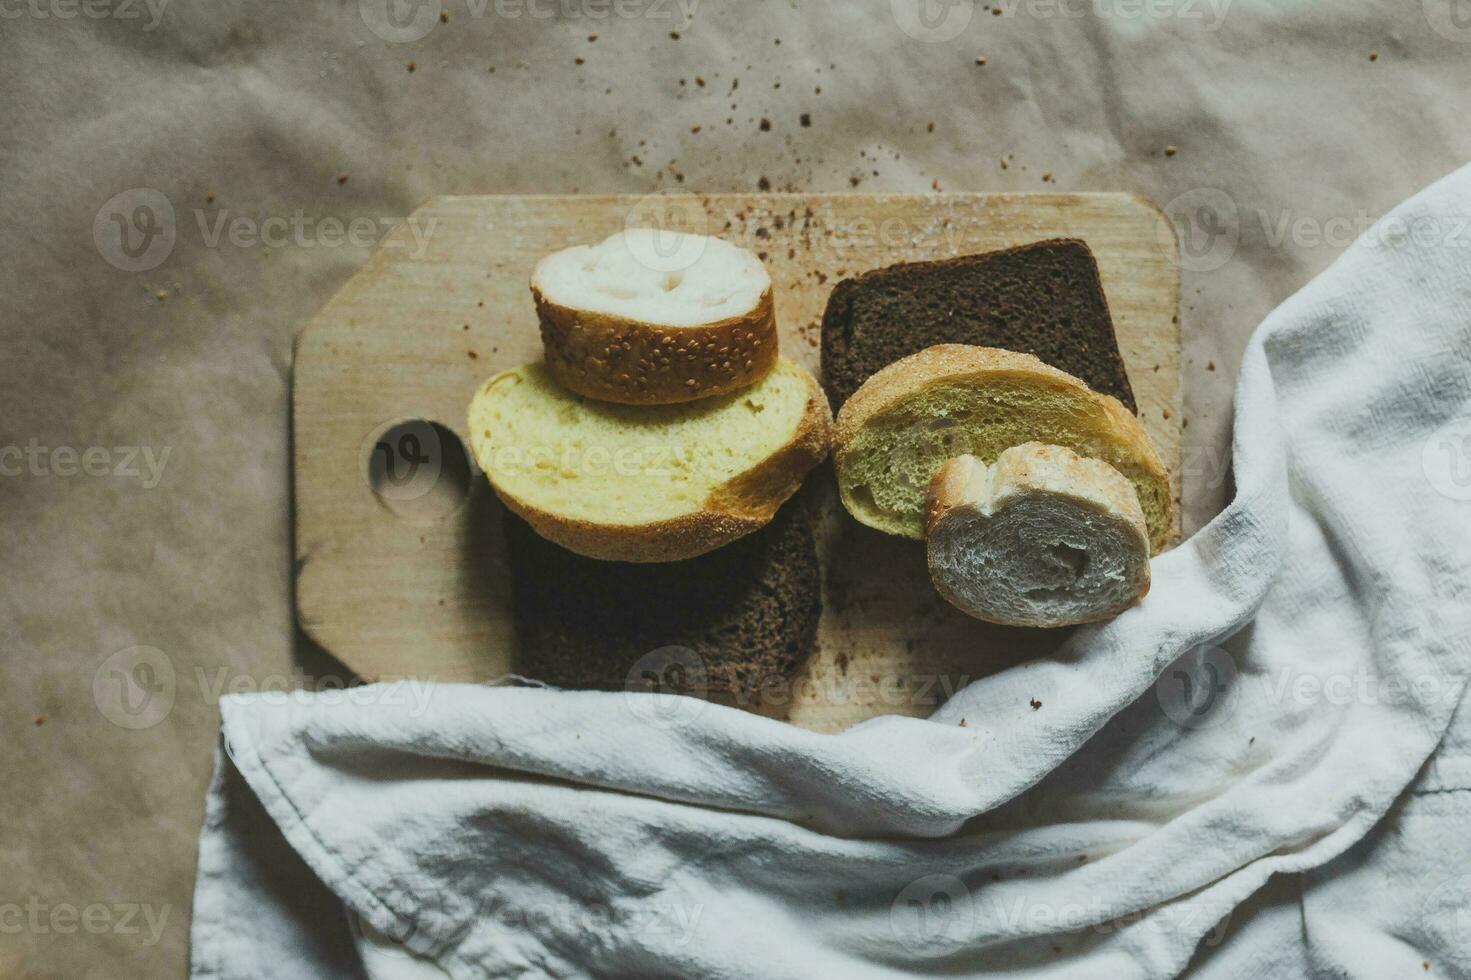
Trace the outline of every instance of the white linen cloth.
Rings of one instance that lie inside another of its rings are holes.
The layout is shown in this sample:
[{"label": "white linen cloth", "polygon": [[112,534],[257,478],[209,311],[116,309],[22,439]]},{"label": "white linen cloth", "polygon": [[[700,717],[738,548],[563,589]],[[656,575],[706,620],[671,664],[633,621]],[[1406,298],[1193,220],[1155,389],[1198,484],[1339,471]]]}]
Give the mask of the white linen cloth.
[{"label": "white linen cloth", "polygon": [[[374,685],[346,695],[226,697],[222,747],[201,842],[192,941],[194,978],[650,976],[733,977],[1170,977],[1194,962],[1201,975],[1404,976],[1431,960],[1451,974],[1471,972],[1471,936],[1456,937],[1471,895],[1446,848],[1470,836],[1468,737],[1447,739],[1449,757],[1426,766],[1451,723],[1471,662],[1471,168],[1444,179],[1385,218],[1322,276],[1272,314],[1253,337],[1239,377],[1234,444],[1236,499],[1208,526],[1154,563],[1151,595],[1113,622],[1078,631],[1055,657],[1019,665],[964,688],[929,720],[883,717],[831,736],[674,696],[489,687]],[[1420,799],[1445,806],[1426,838],[1412,840]],[[1429,854],[1442,859],[1441,880],[1423,880]],[[1269,875],[1314,870],[1263,890]]]}]

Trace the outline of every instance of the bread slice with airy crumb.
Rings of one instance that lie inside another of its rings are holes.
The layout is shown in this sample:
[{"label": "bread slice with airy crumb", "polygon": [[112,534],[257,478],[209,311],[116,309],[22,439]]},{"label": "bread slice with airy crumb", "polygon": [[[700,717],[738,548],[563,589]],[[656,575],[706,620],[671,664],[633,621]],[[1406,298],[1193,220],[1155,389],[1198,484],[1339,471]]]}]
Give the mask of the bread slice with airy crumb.
[{"label": "bread slice with airy crumb", "polygon": [[1133,483],[1147,524],[1152,551],[1165,547],[1172,528],[1172,504],[1168,474],[1137,418],[1114,398],[1097,393],[1080,380],[1029,355],[999,349],[940,344],[893,363],[869,378],[839,410],[833,436],[833,452],[842,503],[858,521],[885,532],[918,539],[924,535],[927,489],[936,470],[947,460],[966,452],[989,464],[1007,449],[1030,441],[1062,446],[1109,463]]},{"label": "bread slice with airy crumb", "polygon": [[549,369],[566,388],[589,397],[626,404],[648,405],[680,403],[728,393],[754,384],[776,365],[779,345],[770,279],[761,261],[749,251],[719,238],[637,227],[614,235],[596,245],[571,247],[541,259],[530,281]]},{"label": "bread slice with airy crumb", "polygon": [[933,585],[951,604],[975,618],[998,624],[1032,627],[1058,627],[1098,621],[1114,616],[1148,592],[1150,581],[1150,545],[1146,523],[1133,486],[1110,464],[1082,457],[1065,447],[1028,443],[1005,450],[990,466],[967,454],[945,462],[936,473],[930,488],[926,540],[928,565]]},{"label": "bread slice with airy crumb", "polygon": [[542,536],[586,557],[634,562],[673,561],[701,555],[762,527],[828,452],[831,419],[824,394],[809,373],[784,358],[757,384],[735,393],[675,406],[628,406],[584,398],[560,386],[543,363],[522,366],[491,378],[476,392],[469,409],[469,430],[475,457],[503,502]]}]

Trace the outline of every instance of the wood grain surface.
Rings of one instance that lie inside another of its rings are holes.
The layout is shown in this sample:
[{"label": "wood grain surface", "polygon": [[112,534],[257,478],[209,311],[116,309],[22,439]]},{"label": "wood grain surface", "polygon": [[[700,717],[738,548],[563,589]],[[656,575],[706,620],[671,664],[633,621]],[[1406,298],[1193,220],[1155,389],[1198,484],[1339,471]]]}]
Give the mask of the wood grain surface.
[{"label": "wood grain surface", "polygon": [[[499,196],[435,198],[409,217],[299,335],[292,378],[297,609],[302,626],[313,639],[364,679],[403,677],[483,682],[515,671],[516,651],[500,506],[464,447],[466,407],[477,384],[493,373],[541,356],[528,282],[532,266],[543,254],[641,224],[723,236],[761,253],[772,277],[784,353],[817,372],[819,323],[829,292],[839,278],[895,262],[950,257],[1062,236],[1083,238],[1095,253],[1143,422],[1179,488],[1180,420],[1177,252],[1171,227],[1148,201],[1126,194],[946,194],[929,195]],[[925,574],[922,545],[872,532],[843,515],[826,465],[812,477],[822,515],[819,548],[826,582],[819,645],[798,678],[760,691],[742,706],[815,730],[832,731],[882,713],[926,715],[962,684],[1029,657],[1047,655],[1069,632],[1011,629],[976,623],[953,610],[934,593]]]}]

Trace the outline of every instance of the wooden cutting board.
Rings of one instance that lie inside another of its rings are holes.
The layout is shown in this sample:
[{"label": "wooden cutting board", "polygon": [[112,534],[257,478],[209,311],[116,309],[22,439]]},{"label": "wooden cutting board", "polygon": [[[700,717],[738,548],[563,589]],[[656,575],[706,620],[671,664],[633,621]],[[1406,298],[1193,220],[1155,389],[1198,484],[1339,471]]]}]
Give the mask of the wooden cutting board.
[{"label": "wooden cutting board", "polygon": [[[296,345],[293,385],[296,593],[300,621],[307,634],[364,679],[488,680],[515,670],[516,651],[500,506],[465,449],[465,410],[476,385],[492,374],[540,356],[539,332],[527,284],[532,266],[544,253],[598,240],[627,226],[651,225],[726,237],[760,253],[771,273],[784,353],[818,372],[819,321],[831,287],[842,277],[887,264],[981,252],[1064,235],[1084,239],[1095,253],[1142,419],[1179,487],[1180,421],[1177,251],[1172,228],[1160,212],[1140,197],[1122,194],[497,196],[440,198],[428,202],[387,237],[367,263],[304,329]],[[819,647],[792,686],[771,688],[745,707],[816,730],[833,731],[881,713],[926,715],[964,683],[1055,647],[1069,632],[995,628],[961,616],[935,595],[924,572],[922,547],[865,529],[840,512],[827,466],[817,472],[825,585]]]}]

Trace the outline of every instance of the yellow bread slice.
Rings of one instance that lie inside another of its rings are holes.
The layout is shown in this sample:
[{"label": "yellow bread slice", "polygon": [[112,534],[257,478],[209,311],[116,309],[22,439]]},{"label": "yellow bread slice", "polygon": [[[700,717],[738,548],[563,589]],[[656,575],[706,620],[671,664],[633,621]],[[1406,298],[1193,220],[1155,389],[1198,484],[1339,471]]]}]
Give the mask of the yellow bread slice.
[{"label": "yellow bread slice", "polygon": [[469,430],[475,457],[502,501],[546,539],[587,557],[635,562],[676,561],[705,553],[764,526],[827,453],[832,419],[824,394],[809,373],[782,357],[768,375],[746,390],[680,405],[632,406],[587,399],[558,385],[544,363],[526,365],[495,376],[478,388],[469,408]]},{"label": "yellow bread slice", "polygon": [[1007,449],[1030,441],[1061,446],[1110,464],[1132,482],[1147,525],[1151,549],[1156,553],[1167,544],[1172,525],[1172,502],[1168,474],[1137,418],[1112,397],[1096,393],[1082,381],[1027,354],[965,345],[937,345],[893,363],[870,377],[839,410],[833,436],[833,453],[842,503],[858,521],[887,533],[918,539],[924,537],[927,489],[936,470],[948,459],[967,453],[990,465]]}]

